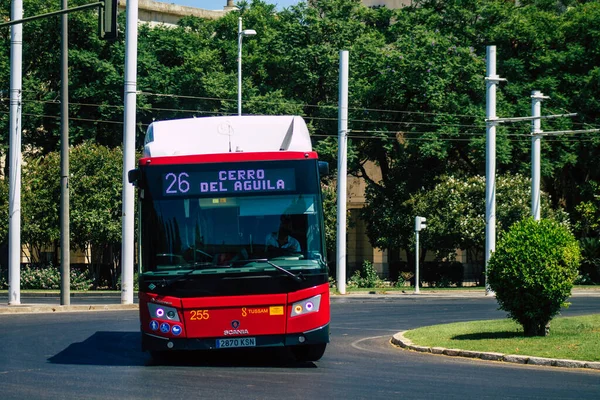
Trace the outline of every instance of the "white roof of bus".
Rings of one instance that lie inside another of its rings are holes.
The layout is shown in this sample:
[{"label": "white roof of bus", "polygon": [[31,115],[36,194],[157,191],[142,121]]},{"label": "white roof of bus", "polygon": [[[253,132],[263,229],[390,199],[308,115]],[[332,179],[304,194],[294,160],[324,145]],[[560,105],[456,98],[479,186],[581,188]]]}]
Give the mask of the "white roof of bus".
[{"label": "white roof of bus", "polygon": [[148,128],[145,139],[144,156],[149,157],[223,153],[234,152],[266,152],[286,150],[291,151],[312,151],[312,147],[308,129],[302,117],[296,116],[223,116],[170,120],[154,122]]}]

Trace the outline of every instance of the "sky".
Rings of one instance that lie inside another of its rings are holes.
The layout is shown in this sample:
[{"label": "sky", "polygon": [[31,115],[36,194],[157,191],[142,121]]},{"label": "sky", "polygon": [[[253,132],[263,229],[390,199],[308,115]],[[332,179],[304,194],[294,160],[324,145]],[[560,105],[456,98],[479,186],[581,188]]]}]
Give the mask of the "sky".
[{"label": "sky", "polygon": [[[227,4],[227,0],[154,0],[157,1],[185,6],[188,6],[210,10],[222,10],[225,5]],[[278,10],[285,8],[298,3],[301,0],[265,0],[266,3],[275,4]],[[234,0],[235,4],[238,0]]]}]

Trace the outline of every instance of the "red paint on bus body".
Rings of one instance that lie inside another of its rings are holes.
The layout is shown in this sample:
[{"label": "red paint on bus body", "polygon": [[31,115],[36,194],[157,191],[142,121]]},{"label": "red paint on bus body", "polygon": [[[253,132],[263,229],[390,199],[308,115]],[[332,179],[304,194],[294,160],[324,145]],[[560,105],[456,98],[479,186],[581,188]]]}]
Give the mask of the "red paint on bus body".
[{"label": "red paint on bus body", "polygon": [[[165,296],[161,296],[149,293],[139,293],[140,301],[139,305],[142,330],[151,334],[171,338],[193,338],[236,337],[285,334],[306,332],[327,325],[330,320],[330,311],[329,284],[324,284],[309,288],[285,294],[259,295],[218,297],[180,298]],[[151,330],[150,325],[152,319],[148,309],[148,303],[156,304],[176,308],[180,322],[174,322],[165,318],[153,318],[160,323],[165,322],[171,325],[181,325],[182,331],[179,335],[174,335],[171,331],[167,333]],[[311,298],[321,294],[319,310],[292,317],[293,303]]]},{"label": "red paint on bus body", "polygon": [[158,165],[181,164],[220,163],[244,161],[265,161],[288,160],[318,159],[317,153],[313,151],[309,152],[299,152],[284,151],[280,152],[250,152],[246,153],[242,152],[235,153],[211,154],[172,156],[148,157],[139,159],[139,165]]}]

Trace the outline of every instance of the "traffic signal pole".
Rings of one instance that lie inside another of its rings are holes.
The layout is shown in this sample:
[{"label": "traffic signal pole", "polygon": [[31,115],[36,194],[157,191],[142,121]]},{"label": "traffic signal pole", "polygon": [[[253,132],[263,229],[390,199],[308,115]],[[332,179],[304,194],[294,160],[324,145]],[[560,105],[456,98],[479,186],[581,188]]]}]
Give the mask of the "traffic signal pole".
[{"label": "traffic signal pole", "polygon": [[415,294],[420,294],[419,286],[420,282],[419,271],[420,254],[419,237],[419,232],[426,228],[425,221],[426,223],[426,218],[418,216],[415,217],[415,277]]},{"label": "traffic signal pole", "polygon": [[419,294],[420,292],[419,285],[420,281],[419,272],[419,232],[415,230],[415,238],[416,242],[415,249],[415,291],[414,289],[415,294]]},{"label": "traffic signal pole", "polygon": [[[0,27],[16,25],[19,25],[23,23],[32,21],[52,16],[62,15],[70,13],[76,11],[80,11],[88,9],[95,8],[103,7],[104,3],[103,1],[99,1],[101,2],[92,3],[80,6],[74,7],[70,9],[63,9],[59,11],[52,12],[25,18],[21,18],[15,19],[14,15],[11,21],[0,24]],[[22,7],[21,8],[21,12],[20,16],[22,16]],[[22,5],[22,0],[18,1]],[[17,0],[12,2],[14,6],[14,4]]]}]

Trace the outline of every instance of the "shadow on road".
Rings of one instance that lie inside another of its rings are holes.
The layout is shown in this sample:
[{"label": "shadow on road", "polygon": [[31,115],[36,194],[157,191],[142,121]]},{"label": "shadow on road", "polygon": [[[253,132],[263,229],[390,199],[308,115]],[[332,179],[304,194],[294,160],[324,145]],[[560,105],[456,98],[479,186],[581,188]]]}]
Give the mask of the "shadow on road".
[{"label": "shadow on road", "polygon": [[120,332],[100,331],[95,333],[83,342],[73,343],[59,353],[49,358],[48,361],[52,363],[59,364],[94,365],[119,366],[141,366],[146,365],[151,357],[140,350],[140,332]]},{"label": "shadow on road", "polygon": [[313,362],[298,362],[288,349],[280,348],[258,348],[256,349],[235,349],[196,351],[166,352],[163,357],[159,357],[151,360],[148,365],[192,366],[203,367],[222,367],[229,368],[250,367],[273,368],[293,368],[298,369],[318,367]]},{"label": "shadow on road", "polygon": [[163,365],[176,366],[219,367],[233,368],[240,367],[288,368],[317,368],[313,362],[297,362],[289,350],[282,348],[273,348],[203,351],[165,352],[165,356],[153,358],[147,353],[141,352],[141,340],[139,332],[120,332],[98,331],[84,341],[71,344],[65,349],[47,360],[55,364],[118,366],[146,366],[150,367]]}]

